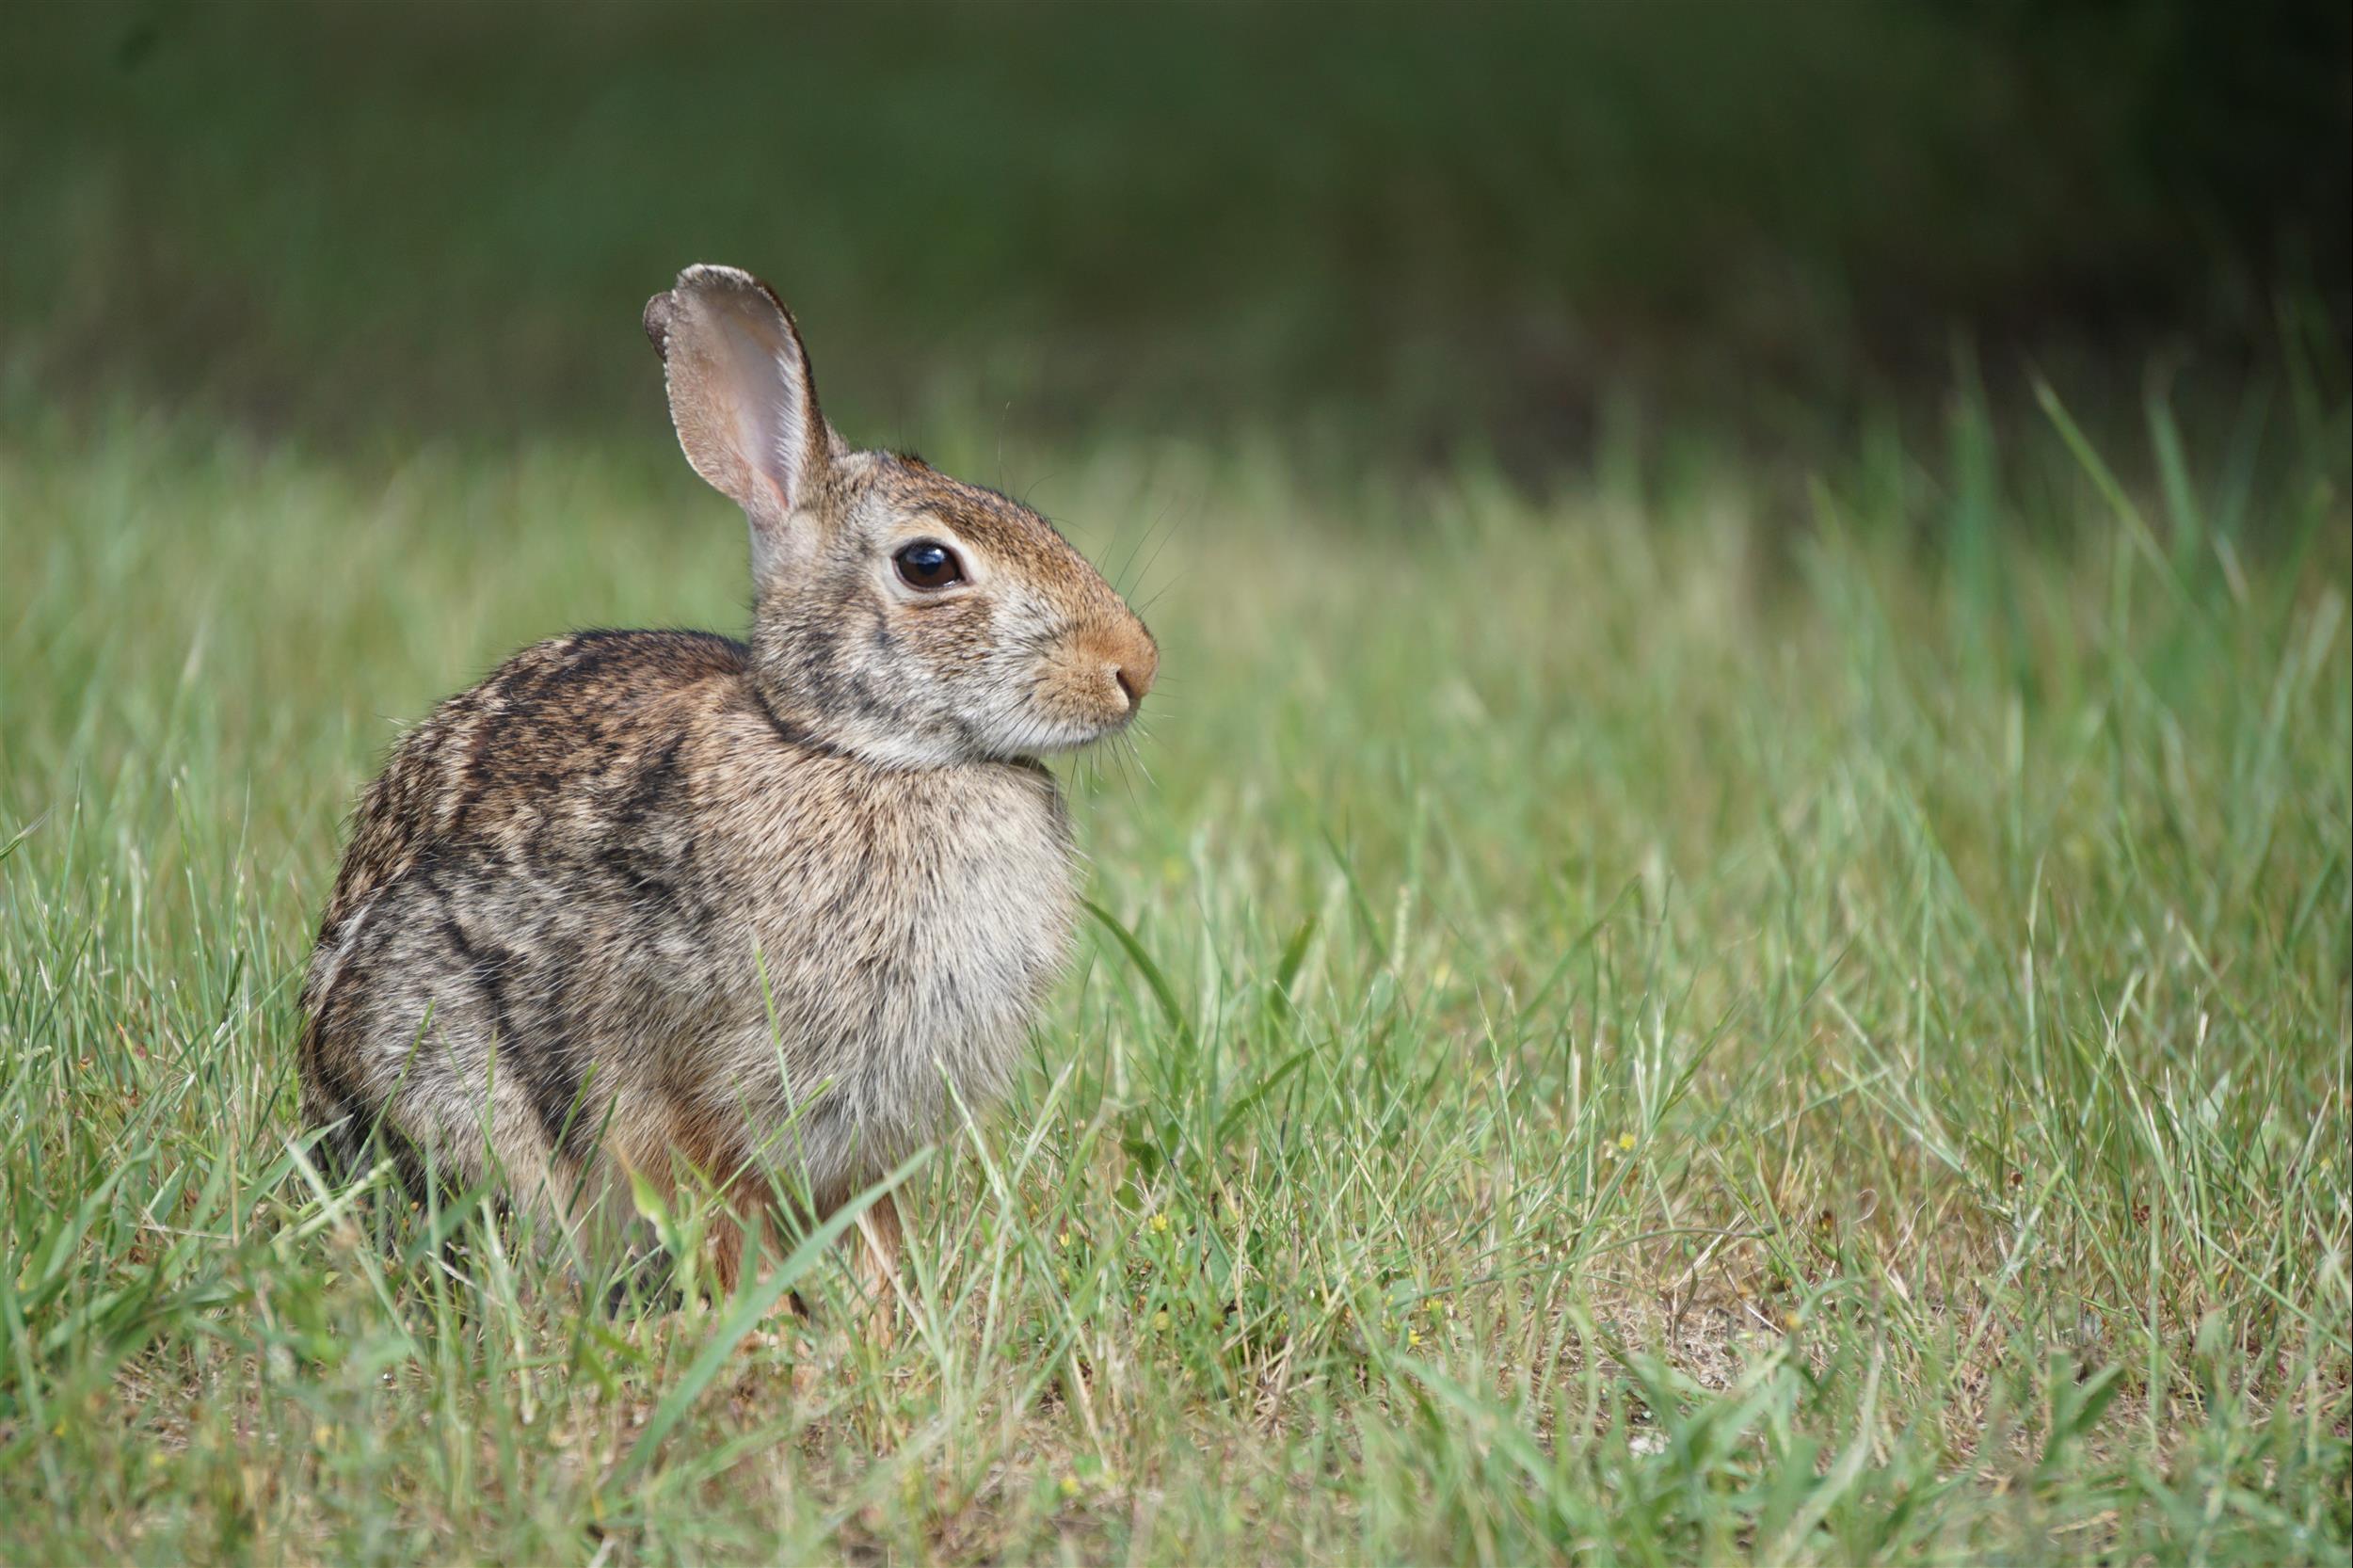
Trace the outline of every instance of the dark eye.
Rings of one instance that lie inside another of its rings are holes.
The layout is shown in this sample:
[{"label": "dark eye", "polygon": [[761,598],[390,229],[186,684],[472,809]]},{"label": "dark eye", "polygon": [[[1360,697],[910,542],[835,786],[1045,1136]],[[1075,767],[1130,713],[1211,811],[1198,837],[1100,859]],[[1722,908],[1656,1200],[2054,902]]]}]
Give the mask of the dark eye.
[{"label": "dark eye", "polygon": [[899,576],[909,587],[934,592],[964,580],[961,564],[954,552],[936,541],[921,540],[904,546],[896,552],[894,560]]}]

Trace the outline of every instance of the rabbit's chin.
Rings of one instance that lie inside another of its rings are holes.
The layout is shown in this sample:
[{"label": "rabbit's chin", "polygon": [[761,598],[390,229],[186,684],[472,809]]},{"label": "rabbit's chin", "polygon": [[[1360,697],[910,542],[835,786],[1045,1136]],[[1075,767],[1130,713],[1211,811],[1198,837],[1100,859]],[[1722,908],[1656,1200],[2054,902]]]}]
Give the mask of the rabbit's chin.
[{"label": "rabbit's chin", "polygon": [[1129,726],[1130,714],[1108,721],[1075,720],[1044,715],[1025,715],[972,727],[977,757],[994,760],[1016,760],[1076,752],[1117,735]]},{"label": "rabbit's chin", "polygon": [[825,738],[849,752],[888,767],[934,768],[989,762],[1016,762],[1078,751],[1119,734],[1129,726],[1129,716],[1096,723],[1043,714],[968,714],[952,727],[891,729],[882,726],[837,728]]}]

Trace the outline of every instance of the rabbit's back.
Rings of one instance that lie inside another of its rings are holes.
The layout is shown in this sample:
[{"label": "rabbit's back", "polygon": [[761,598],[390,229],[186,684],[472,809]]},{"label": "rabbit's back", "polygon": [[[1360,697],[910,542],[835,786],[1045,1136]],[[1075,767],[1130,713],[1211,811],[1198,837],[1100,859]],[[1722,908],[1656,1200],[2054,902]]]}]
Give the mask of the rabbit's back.
[{"label": "rabbit's back", "polygon": [[677,1158],[713,1174],[766,1151],[785,1128],[820,1194],[855,1185],[937,1126],[949,1088],[977,1100],[1000,1085],[1069,937],[1074,865],[1058,796],[1045,770],[1018,763],[890,769],[835,751],[780,724],[747,676],[743,645],[699,632],[587,632],[528,648],[410,731],[362,801],[305,986],[305,1096],[313,1121],[380,1127],[458,1172],[476,1170],[486,1138],[510,1177],[536,1171],[572,1183],[607,1155],[657,1173]]}]

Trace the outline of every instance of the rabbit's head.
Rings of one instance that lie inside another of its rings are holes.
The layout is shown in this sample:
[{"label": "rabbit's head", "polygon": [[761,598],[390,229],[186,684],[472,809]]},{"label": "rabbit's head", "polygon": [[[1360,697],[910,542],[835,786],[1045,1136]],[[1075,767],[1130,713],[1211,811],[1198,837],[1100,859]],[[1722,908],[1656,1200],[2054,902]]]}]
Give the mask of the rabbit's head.
[{"label": "rabbit's head", "polygon": [[850,448],[821,415],[807,355],[789,312],[764,283],[739,269],[697,264],[647,304],[644,327],[664,361],[670,409],[683,451],[698,474],[743,507],[749,520],[755,584],[754,676],[777,716],[819,741],[879,762],[921,766],[1022,758],[1083,745],[1126,727],[1152,684],[1159,656],[1148,629],[1093,568],[1039,515],[1001,495],[940,474],[916,458]]}]

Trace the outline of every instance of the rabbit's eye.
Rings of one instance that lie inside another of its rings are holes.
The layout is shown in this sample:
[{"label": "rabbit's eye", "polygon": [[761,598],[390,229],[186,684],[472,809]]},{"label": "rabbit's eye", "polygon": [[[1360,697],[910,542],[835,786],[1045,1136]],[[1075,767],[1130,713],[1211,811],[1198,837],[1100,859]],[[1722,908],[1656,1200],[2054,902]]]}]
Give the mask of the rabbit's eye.
[{"label": "rabbit's eye", "polygon": [[953,552],[935,541],[921,540],[904,546],[896,552],[894,560],[900,579],[912,588],[929,591],[942,589],[964,580],[961,564]]}]

